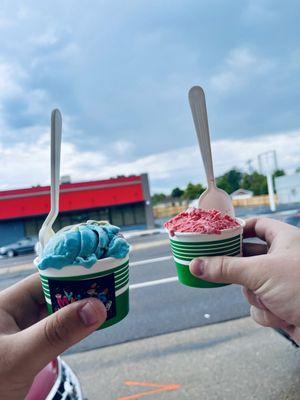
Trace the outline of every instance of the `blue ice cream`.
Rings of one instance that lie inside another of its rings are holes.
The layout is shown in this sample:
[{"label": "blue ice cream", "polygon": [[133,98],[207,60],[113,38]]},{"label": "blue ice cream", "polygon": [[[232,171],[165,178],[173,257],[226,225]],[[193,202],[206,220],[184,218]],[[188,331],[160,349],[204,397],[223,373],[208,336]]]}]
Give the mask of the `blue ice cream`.
[{"label": "blue ice cream", "polygon": [[49,267],[59,269],[69,265],[80,265],[90,269],[98,260],[106,257],[123,258],[129,253],[129,245],[125,239],[119,234],[120,228],[113,225],[100,223],[93,221],[88,221],[87,223],[74,226],[68,229],[57,232],[54,236],[52,236],[44,248],[37,265],[39,269],[43,270]]}]

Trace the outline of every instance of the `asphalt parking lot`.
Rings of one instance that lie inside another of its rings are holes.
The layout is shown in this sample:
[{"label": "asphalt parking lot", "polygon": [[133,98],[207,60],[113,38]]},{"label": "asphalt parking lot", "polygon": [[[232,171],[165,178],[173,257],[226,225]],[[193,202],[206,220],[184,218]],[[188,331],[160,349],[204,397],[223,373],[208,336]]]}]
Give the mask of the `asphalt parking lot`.
[{"label": "asphalt parking lot", "polygon": [[[118,324],[103,331],[99,331],[72,348],[69,352],[84,351],[129,341],[206,325],[243,317],[249,315],[249,307],[244,299],[238,286],[233,285],[212,289],[200,289],[183,286],[178,282],[166,234],[158,234],[131,240],[133,250],[131,254],[130,281],[130,314]],[[19,261],[26,260],[26,264],[17,264],[11,265],[9,259],[9,264],[0,266],[0,289],[6,287],[23,277],[35,271],[32,263],[33,255],[22,257],[16,257]]]},{"label": "asphalt parking lot", "polygon": [[[131,239],[132,246],[130,276],[130,314],[118,324],[102,331],[96,332],[67,351],[64,356],[79,376],[86,396],[89,400],[176,399],[223,399],[286,399],[293,400],[300,399],[300,363],[299,350],[292,347],[290,343],[273,331],[258,327],[249,318],[249,307],[242,295],[239,287],[234,285],[213,289],[196,289],[183,286],[177,280],[166,234],[159,234]],[[5,259],[0,260],[0,290],[35,271],[32,264],[33,254],[11,260]]]},{"label": "asphalt parking lot", "polygon": [[68,355],[64,358],[78,374],[85,394],[89,400],[131,400],[135,399],[156,400],[295,400],[300,399],[300,352],[278,334],[271,330],[259,327],[249,317],[146,338],[95,350]]}]

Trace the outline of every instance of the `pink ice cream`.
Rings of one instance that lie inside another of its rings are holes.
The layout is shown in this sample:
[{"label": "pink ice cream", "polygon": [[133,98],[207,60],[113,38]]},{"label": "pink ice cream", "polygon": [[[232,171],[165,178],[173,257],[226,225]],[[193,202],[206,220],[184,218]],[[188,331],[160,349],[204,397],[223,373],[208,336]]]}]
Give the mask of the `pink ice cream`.
[{"label": "pink ice cream", "polygon": [[222,230],[238,227],[239,223],[233,218],[228,215],[222,215],[219,211],[215,210],[207,210],[191,207],[185,211],[180,213],[165,223],[164,226],[169,232],[172,237],[175,232],[195,232],[205,234],[220,234]]}]

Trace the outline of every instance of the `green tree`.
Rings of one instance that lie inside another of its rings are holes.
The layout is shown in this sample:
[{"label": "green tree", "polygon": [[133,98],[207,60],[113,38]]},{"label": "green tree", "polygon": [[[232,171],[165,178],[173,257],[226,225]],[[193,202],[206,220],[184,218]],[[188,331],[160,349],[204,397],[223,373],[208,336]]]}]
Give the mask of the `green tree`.
[{"label": "green tree", "polygon": [[228,193],[230,194],[236,190],[241,187],[241,183],[243,178],[243,176],[242,172],[234,168],[227,172],[223,175],[219,177],[216,178],[216,183],[218,187],[224,190]]},{"label": "green tree", "polygon": [[246,189],[253,191],[254,195],[259,195],[268,194],[267,180],[265,176],[261,174],[256,171],[255,171],[251,174],[244,173],[242,181],[240,186]]},{"label": "green tree", "polygon": [[216,178],[216,184],[218,188],[222,189],[228,193],[232,193],[232,191],[227,179],[225,175],[223,175],[221,176]]},{"label": "green tree", "polygon": [[282,169],[278,169],[273,173],[273,177],[278,177],[286,175],[285,171]]},{"label": "green tree", "polygon": [[178,187],[177,187],[173,189],[171,193],[171,197],[174,198],[180,198],[184,193],[185,192]]},{"label": "green tree", "polygon": [[186,188],[182,197],[185,199],[190,200],[192,200],[198,198],[205,190],[205,189],[200,183],[198,184],[189,183]]},{"label": "green tree", "polygon": [[300,171],[300,167],[297,167],[295,171],[295,173],[299,173]]},{"label": "green tree", "polygon": [[163,193],[155,193],[151,198],[153,206],[154,205],[155,205],[162,202],[166,199],[166,195]]}]

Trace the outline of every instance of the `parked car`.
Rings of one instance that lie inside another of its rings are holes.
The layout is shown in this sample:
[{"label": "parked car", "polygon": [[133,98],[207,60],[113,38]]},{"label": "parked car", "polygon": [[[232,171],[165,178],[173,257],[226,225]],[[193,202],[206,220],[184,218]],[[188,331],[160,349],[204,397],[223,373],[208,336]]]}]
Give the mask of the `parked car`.
[{"label": "parked car", "polygon": [[285,218],[284,222],[285,222],[300,228],[300,210],[297,211],[297,212]]},{"label": "parked car", "polygon": [[35,237],[26,237],[22,239],[21,239],[14,243],[8,244],[4,246],[0,247],[0,255],[4,256],[13,257],[20,254],[34,252],[36,241],[37,243],[37,238]]}]

